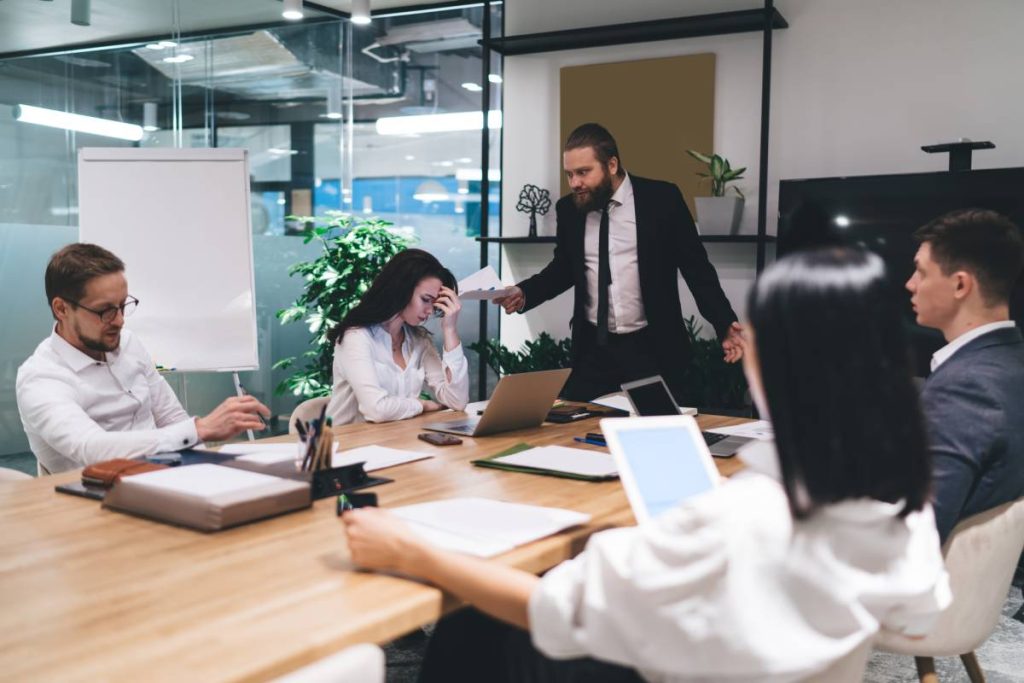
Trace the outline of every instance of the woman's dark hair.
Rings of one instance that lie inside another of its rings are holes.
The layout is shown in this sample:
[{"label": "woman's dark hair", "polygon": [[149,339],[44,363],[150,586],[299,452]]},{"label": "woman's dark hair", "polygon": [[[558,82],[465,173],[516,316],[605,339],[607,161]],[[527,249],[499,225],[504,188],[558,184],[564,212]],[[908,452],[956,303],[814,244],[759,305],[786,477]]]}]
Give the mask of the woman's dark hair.
[{"label": "woman's dark hair", "polygon": [[457,285],[454,275],[432,255],[424,250],[411,248],[400,252],[390,259],[377,276],[358,304],[350,310],[343,320],[329,332],[328,337],[332,344],[339,343],[349,328],[370,326],[388,321],[403,310],[409,303],[418,284],[425,278],[434,277],[439,278],[444,286],[457,291]]},{"label": "woman's dark hair", "polygon": [[880,257],[865,251],[844,246],[800,252],[779,260],[761,275],[749,295],[748,312],[759,357],[766,402],[774,430],[784,485],[794,517],[805,518],[822,504],[863,497],[889,502],[905,501],[901,516],[922,508],[929,496],[931,469],[917,393],[911,378],[910,356],[904,323]]}]

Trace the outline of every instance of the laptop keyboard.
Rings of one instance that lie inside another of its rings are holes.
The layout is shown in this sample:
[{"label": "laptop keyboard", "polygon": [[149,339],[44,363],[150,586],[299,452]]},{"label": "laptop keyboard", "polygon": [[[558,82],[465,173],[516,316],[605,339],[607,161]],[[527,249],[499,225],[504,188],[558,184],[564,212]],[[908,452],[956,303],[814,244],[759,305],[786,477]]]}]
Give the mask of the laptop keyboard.
[{"label": "laptop keyboard", "polygon": [[702,431],[702,435],[707,445],[710,446],[726,438],[729,438],[727,434],[714,433],[710,432]]}]

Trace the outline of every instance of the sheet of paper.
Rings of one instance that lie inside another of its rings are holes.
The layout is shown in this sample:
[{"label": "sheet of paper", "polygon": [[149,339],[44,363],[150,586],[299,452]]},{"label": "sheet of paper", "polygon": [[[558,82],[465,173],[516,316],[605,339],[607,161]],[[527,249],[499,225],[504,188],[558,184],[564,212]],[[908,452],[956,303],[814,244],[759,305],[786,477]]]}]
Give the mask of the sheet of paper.
[{"label": "sheet of paper", "polygon": [[198,464],[159,470],[131,476],[133,484],[141,484],[147,487],[189,494],[205,498],[241,491],[246,489],[281,482],[280,478],[256,472],[210,464]]},{"label": "sheet of paper", "polygon": [[[263,464],[271,464],[294,460],[304,453],[305,445],[298,441],[290,442],[266,444],[252,443],[241,443],[229,444],[222,447],[219,452],[237,455],[239,460]],[[333,447],[336,454],[338,446],[336,442]]]},{"label": "sheet of paper", "polygon": [[502,284],[498,275],[491,265],[486,267],[466,277],[458,283],[459,298],[466,300],[488,300],[507,295],[509,289]]},{"label": "sheet of paper", "polygon": [[410,462],[433,457],[433,453],[425,452],[404,450],[374,445],[371,445],[334,453],[332,460],[332,467],[338,467],[353,464],[359,462],[365,462],[364,468],[367,472],[386,468]]},{"label": "sheet of paper", "polygon": [[483,557],[490,557],[512,548],[553,534],[567,528],[588,522],[590,515],[569,510],[511,503],[481,498],[454,498],[395,508],[392,512],[407,521],[416,533],[442,547]]},{"label": "sheet of paper", "polygon": [[[592,403],[620,410],[627,411],[631,416],[636,414],[628,398],[621,393],[607,395],[590,401]],[[698,413],[697,409],[692,407],[679,406],[682,415],[692,415],[696,416]]]},{"label": "sheet of paper", "polygon": [[765,420],[764,419],[732,426],[715,428],[706,430],[710,432],[730,435],[747,437],[762,440],[773,440],[773,432],[771,423]]},{"label": "sheet of paper", "polygon": [[617,475],[617,469],[611,454],[590,450],[559,446],[547,446],[534,448],[510,455],[494,459],[494,461],[516,466],[529,467],[586,476],[600,476],[604,477]]}]

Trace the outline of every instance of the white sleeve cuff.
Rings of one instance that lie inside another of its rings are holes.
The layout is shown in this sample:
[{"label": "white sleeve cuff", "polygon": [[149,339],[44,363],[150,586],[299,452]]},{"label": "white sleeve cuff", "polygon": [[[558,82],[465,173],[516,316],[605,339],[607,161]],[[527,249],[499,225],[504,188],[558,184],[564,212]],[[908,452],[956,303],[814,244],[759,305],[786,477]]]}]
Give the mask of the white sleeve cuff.
[{"label": "white sleeve cuff", "polygon": [[582,590],[584,553],[576,558],[562,563],[549,571],[541,580],[532,593],[528,605],[528,618],[532,642],[540,651],[551,658],[562,659],[574,658],[590,654],[577,639],[574,626],[582,597]]},{"label": "white sleeve cuff", "polygon": [[169,452],[176,451],[194,446],[198,444],[199,440],[195,418],[189,418],[163,428],[159,445],[159,452]]}]

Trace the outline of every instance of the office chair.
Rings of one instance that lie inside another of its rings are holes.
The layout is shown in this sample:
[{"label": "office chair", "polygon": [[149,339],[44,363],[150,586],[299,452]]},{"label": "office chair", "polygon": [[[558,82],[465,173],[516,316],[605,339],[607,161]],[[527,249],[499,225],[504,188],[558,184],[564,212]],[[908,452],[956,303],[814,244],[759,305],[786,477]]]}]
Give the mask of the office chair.
[{"label": "office chair", "polygon": [[883,651],[914,656],[921,683],[937,683],[933,658],[959,655],[972,683],[982,683],[986,680],[974,652],[992,633],[1000,616],[1024,542],[1024,497],[963,520],[954,528],[943,549],[954,601],[940,617],[932,631],[925,638],[914,640],[893,632],[881,631],[874,646]]}]

